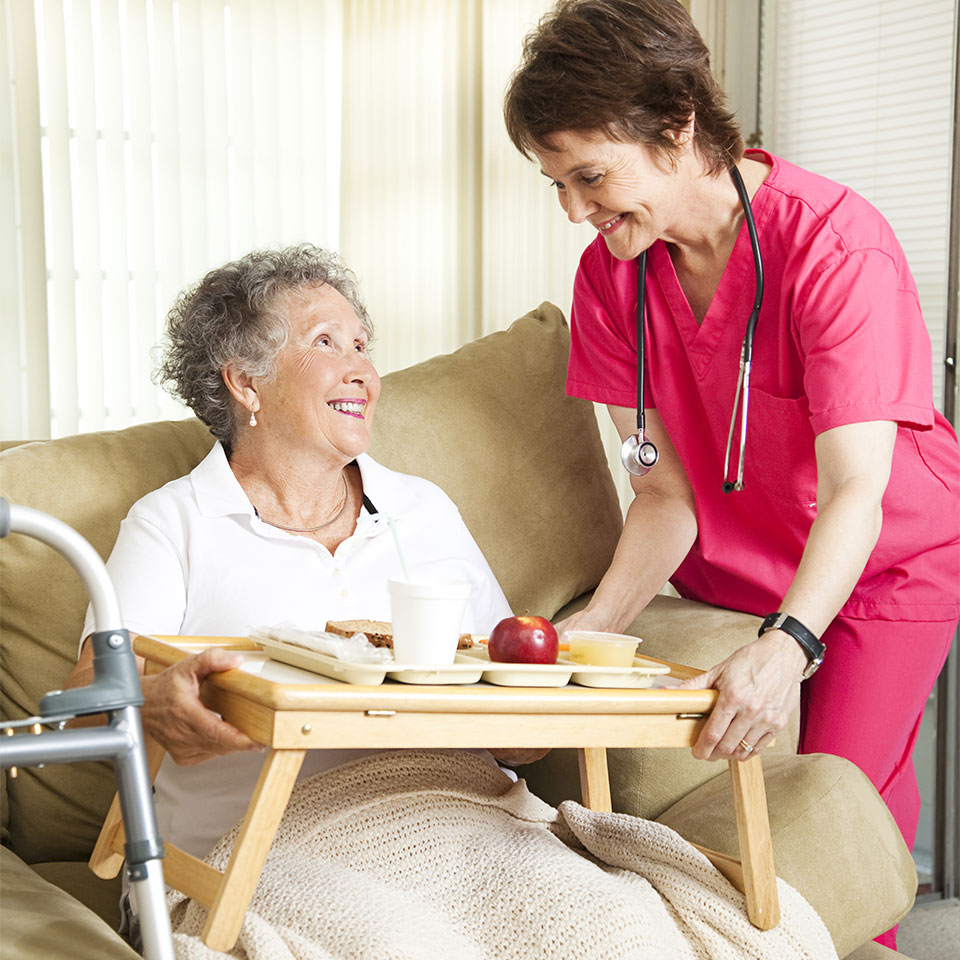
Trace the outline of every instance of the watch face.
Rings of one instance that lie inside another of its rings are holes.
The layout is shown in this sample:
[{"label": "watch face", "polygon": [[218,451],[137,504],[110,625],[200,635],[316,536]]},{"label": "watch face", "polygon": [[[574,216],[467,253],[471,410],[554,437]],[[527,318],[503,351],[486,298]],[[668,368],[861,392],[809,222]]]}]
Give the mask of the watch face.
[{"label": "watch face", "polygon": [[815,673],[823,661],[823,654],[815,658],[809,662],[802,675],[802,679],[807,679]]}]

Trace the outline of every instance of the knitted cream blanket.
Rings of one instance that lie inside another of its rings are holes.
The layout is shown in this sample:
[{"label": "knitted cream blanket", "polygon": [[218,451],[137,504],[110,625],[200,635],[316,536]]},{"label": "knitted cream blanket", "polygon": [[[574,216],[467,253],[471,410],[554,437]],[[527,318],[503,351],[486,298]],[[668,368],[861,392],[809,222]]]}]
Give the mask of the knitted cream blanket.
[{"label": "knitted cream blanket", "polygon": [[[744,899],[695,848],[666,826],[624,815],[595,813],[569,800],[555,810],[478,756],[461,752],[403,751],[363,758],[304,781],[295,788],[231,957],[265,960],[484,960],[495,958],[596,960],[697,958],[769,960],[837,958],[828,931],[808,903],[790,886],[778,880],[782,919],[777,929],[761,933],[747,921]],[[170,893],[177,957],[190,960],[225,956],[204,946],[200,938],[207,910],[177,893]],[[234,827],[211,853],[207,862],[224,870],[238,829]]]}]

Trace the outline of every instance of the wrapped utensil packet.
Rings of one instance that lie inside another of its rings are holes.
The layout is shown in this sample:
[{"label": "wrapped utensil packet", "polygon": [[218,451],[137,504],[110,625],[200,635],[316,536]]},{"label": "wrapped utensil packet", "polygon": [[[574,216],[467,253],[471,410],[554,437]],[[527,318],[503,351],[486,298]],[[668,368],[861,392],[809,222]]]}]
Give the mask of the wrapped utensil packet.
[{"label": "wrapped utensil packet", "polygon": [[347,637],[324,631],[305,631],[291,624],[284,624],[259,627],[250,632],[250,639],[257,640],[265,638],[288,643],[350,663],[386,663],[394,660],[391,648],[373,646],[364,634],[359,632]]}]

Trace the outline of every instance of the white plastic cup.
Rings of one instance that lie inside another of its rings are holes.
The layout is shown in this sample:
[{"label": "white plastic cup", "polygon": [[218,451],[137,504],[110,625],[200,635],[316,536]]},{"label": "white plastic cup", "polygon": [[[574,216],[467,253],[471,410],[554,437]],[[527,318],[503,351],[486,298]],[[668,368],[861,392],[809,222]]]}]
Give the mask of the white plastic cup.
[{"label": "white plastic cup", "polygon": [[424,665],[445,665],[453,663],[457,652],[461,626],[471,590],[470,583],[459,581],[410,581],[392,579],[387,581],[391,604],[394,658],[397,664]]}]

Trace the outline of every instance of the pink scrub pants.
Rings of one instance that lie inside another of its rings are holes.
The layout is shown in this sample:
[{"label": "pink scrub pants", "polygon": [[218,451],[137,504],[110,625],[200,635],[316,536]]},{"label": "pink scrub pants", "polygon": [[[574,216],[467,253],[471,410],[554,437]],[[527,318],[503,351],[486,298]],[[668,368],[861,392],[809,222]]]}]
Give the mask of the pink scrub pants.
[{"label": "pink scrub pants", "polygon": [[[908,846],[912,850],[918,824],[921,801],[912,756],[925,705],[947,655],[956,629],[956,622],[930,622],[836,619],[822,637],[828,649],[822,667],[801,686],[800,754],[826,753],[848,758],[865,773],[886,803]],[[896,948],[896,927],[875,939],[883,945]]]}]

